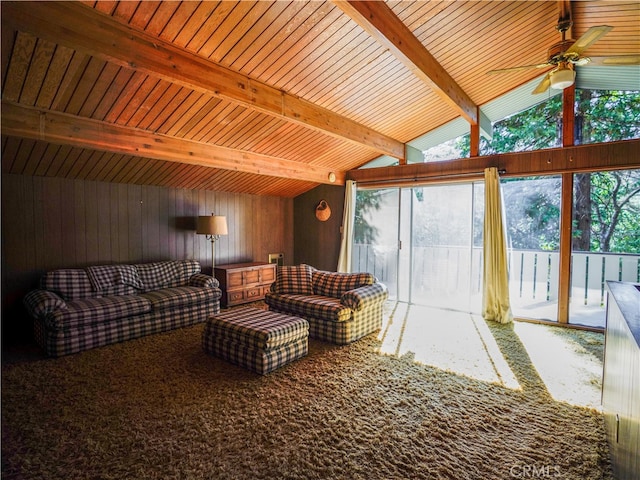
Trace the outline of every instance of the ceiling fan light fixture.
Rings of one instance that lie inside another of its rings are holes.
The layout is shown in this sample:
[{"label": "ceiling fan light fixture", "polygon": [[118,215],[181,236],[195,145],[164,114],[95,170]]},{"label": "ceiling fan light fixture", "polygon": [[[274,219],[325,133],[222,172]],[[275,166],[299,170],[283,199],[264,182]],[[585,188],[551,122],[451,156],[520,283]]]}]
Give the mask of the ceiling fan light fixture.
[{"label": "ceiling fan light fixture", "polygon": [[575,71],[569,67],[561,65],[558,69],[550,73],[549,79],[551,88],[558,90],[562,90],[574,84],[575,78]]}]

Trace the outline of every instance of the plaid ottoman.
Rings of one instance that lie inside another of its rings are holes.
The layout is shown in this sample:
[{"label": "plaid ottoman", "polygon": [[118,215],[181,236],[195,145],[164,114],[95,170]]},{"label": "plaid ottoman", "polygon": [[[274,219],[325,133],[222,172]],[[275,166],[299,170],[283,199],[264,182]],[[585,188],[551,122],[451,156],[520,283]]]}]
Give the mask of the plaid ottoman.
[{"label": "plaid ottoman", "polygon": [[207,321],[203,334],[203,349],[208,353],[263,375],[306,355],[308,351],[308,342],[309,324],[305,319],[250,307],[235,309],[210,317]]}]

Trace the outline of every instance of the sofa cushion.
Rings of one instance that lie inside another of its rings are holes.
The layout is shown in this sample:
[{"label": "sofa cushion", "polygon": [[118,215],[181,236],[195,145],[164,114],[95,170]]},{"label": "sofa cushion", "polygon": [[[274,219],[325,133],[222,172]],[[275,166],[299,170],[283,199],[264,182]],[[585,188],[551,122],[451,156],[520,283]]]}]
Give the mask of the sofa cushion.
[{"label": "sofa cushion", "polygon": [[374,284],[376,280],[373,274],[364,272],[360,273],[346,273],[334,272],[316,271],[312,273],[313,285],[313,290],[316,295],[320,295],[339,298],[346,292],[366,285],[370,285]]},{"label": "sofa cushion", "polygon": [[274,310],[306,318],[312,317],[322,319],[328,321],[341,322],[350,320],[352,316],[352,310],[341,304],[339,299],[317,295],[304,295],[267,293],[265,297],[266,303]]},{"label": "sofa cushion", "polygon": [[278,266],[276,274],[275,289],[276,293],[284,294],[313,295],[312,278],[312,268],[308,265],[303,264],[296,266]]},{"label": "sofa cushion", "polygon": [[182,273],[184,280],[189,280],[192,276],[201,272],[201,267],[199,262],[195,260],[183,260],[179,261],[182,267]]},{"label": "sofa cushion", "polygon": [[[133,265],[125,265],[119,264],[113,265],[91,266],[86,268],[87,275],[92,285],[94,291],[107,291],[121,285],[127,285],[141,290],[143,286],[138,274],[136,267]],[[107,294],[102,296],[108,296]]]},{"label": "sofa cushion", "polygon": [[182,286],[162,289],[144,293],[140,295],[150,302],[153,311],[175,308],[183,306],[195,305],[210,302],[212,303],[218,301],[221,296],[221,292],[219,289],[188,286]]},{"label": "sofa cushion", "polygon": [[114,320],[148,312],[151,310],[151,304],[148,299],[142,297],[137,295],[121,295],[123,296],[104,297],[80,299],[66,302],[67,308],[54,311],[47,317],[45,321],[48,326],[55,329],[65,329]]},{"label": "sofa cushion", "polygon": [[71,300],[101,296],[99,293],[94,291],[85,269],[58,269],[47,272],[43,274],[40,280],[40,285],[41,289],[51,291],[57,294],[65,300]]},{"label": "sofa cushion", "polygon": [[135,265],[139,276],[143,284],[143,291],[147,292],[164,288],[168,288],[188,285],[192,277],[200,272],[201,268],[199,262],[192,260],[183,260],[181,261],[166,261]]},{"label": "sofa cushion", "polygon": [[41,277],[40,284],[41,289],[48,290],[57,294],[65,300],[76,300],[86,298],[105,297],[119,295],[134,295],[136,290],[133,284],[141,284],[134,278],[129,276],[132,272],[126,268],[136,270],[130,265],[121,270],[115,266],[94,267],[107,272],[108,279],[104,279],[103,283],[93,283],[89,275],[89,267],[85,269],[58,269],[47,272]]},{"label": "sofa cushion", "polygon": [[177,261],[164,261],[144,264],[136,264],[136,268],[143,285],[143,291],[147,292],[164,288],[186,285],[188,280],[184,274],[182,263]]}]

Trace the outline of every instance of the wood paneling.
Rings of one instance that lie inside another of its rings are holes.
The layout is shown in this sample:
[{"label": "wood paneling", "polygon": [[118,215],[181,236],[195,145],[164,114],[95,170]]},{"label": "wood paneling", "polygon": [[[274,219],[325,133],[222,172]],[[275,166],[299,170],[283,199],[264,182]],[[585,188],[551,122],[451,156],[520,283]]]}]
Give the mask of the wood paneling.
[{"label": "wood paneling", "polygon": [[409,70],[441,97],[444,101],[473,125],[478,125],[478,107],[430,53],[413,33],[393,12],[384,2],[359,1],[351,0],[336,2],[338,6],[364,29],[372,37],[379,43],[390,50],[405,66]]},{"label": "wood paneling", "polygon": [[[381,153],[403,156],[402,143],[301,98],[216,63],[204,60],[202,56],[184,50],[178,37],[167,41],[126,25],[106,15],[99,15],[92,9],[79,4],[48,2],[27,10],[13,7],[19,4],[11,2],[4,7],[3,14],[11,17],[11,25],[24,31],[31,32],[45,39],[86,53],[93,56],[66,112],[83,115],[79,108],[98,96],[87,97],[94,87],[102,92],[111,83],[101,76],[105,62],[151,75],[147,93],[136,97],[152,105],[157,103],[170,85],[159,86],[159,79],[239,105],[345,140],[379,148]],[[240,24],[235,25],[235,35],[243,36],[253,24],[252,15],[246,15]],[[201,25],[191,25],[183,19],[176,18],[181,31],[194,33]],[[37,55],[29,43],[23,51],[25,56]],[[269,5],[258,2],[253,10],[268,9]],[[129,121],[130,126],[138,121],[134,115]],[[85,110],[85,115],[92,111],[90,103]],[[239,37],[229,36],[232,42]]]},{"label": "wood paneling", "polygon": [[[294,230],[295,234],[294,241],[295,250],[293,264],[305,263],[322,270],[336,271],[339,256],[341,236],[340,229],[342,222],[344,199],[344,187],[322,185],[297,197],[294,202]],[[315,215],[316,206],[322,199],[326,200],[330,207],[332,213],[330,218],[323,222],[318,220]],[[289,263],[287,256],[284,261]]]},{"label": "wood paneling", "polygon": [[249,261],[268,261],[268,253],[283,252],[288,260],[293,258],[293,200],[287,198],[183,189],[4,174],[2,180],[2,265],[3,327],[12,327],[26,320],[21,305],[22,296],[35,287],[41,274],[50,269],[114,263],[149,262],[158,260],[191,258],[200,261],[204,271],[211,273],[211,246],[204,236],[195,234],[196,216],[214,213],[227,216],[229,233],[216,243],[216,264]]}]

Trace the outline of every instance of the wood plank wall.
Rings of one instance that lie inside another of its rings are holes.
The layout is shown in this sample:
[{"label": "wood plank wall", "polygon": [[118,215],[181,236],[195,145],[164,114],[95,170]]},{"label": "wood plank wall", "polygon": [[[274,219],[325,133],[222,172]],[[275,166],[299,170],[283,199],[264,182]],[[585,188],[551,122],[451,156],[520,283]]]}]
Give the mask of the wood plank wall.
[{"label": "wood plank wall", "polygon": [[[340,229],[342,222],[345,186],[321,185],[312,190],[296,197],[294,204],[294,264],[306,263],[322,270],[336,271],[341,239]],[[331,216],[326,222],[319,221],[315,216],[315,208],[322,199],[327,200],[332,212]]]},{"label": "wood plank wall", "polygon": [[246,261],[267,261],[269,253],[285,253],[285,261],[293,260],[293,199],[228,193],[55,178],[2,174],[2,316],[3,334],[25,320],[22,298],[27,291],[35,287],[41,274],[49,269],[116,263],[138,263],[169,259],[195,259],[201,262],[204,272],[211,272],[211,244],[204,236],[195,234],[196,216],[214,213],[227,216],[229,233],[216,242],[216,264]]}]

